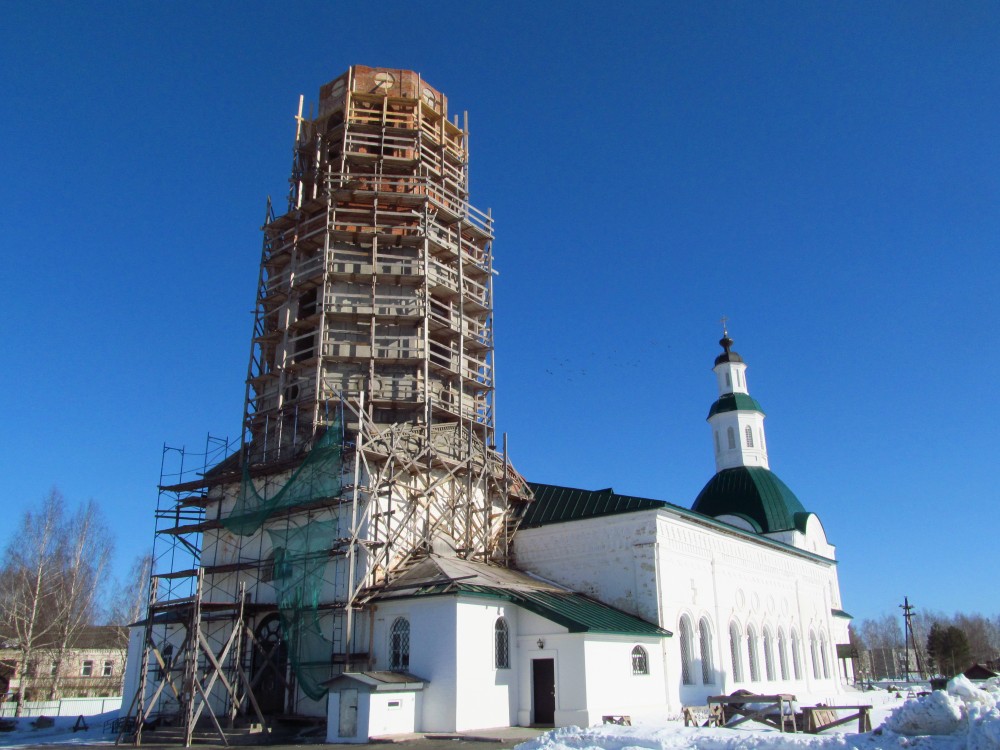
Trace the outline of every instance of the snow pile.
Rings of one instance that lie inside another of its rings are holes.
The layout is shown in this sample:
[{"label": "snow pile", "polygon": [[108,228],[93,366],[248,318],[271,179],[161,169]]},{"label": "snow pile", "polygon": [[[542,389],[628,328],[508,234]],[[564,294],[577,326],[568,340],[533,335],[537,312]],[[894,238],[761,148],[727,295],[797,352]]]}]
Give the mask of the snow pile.
[{"label": "snow pile", "polygon": [[919,701],[911,700],[894,710],[884,723],[885,729],[899,735],[911,737],[967,734],[967,747],[982,750],[989,748],[1000,750],[1000,712],[997,708],[997,703],[1000,698],[1000,684],[994,679],[981,688],[977,687],[960,674],[948,683],[947,692],[937,691]]},{"label": "snow pile", "polygon": [[737,728],[685,728],[677,722],[666,721],[629,727],[608,725],[587,728],[565,727],[546,733],[531,741],[518,745],[515,750],[912,750],[919,747],[923,750],[1000,750],[1000,678],[978,687],[961,675],[949,682],[947,691],[935,691],[929,695],[873,710],[873,724],[883,723],[874,732],[860,734],[834,729],[819,735],[782,733],[759,724],[744,724]]},{"label": "snow pile", "polygon": [[920,700],[910,700],[894,710],[884,723],[884,728],[897,734],[908,736],[937,735],[950,735],[958,731],[963,726],[965,705],[961,698],[941,691],[934,692]]}]

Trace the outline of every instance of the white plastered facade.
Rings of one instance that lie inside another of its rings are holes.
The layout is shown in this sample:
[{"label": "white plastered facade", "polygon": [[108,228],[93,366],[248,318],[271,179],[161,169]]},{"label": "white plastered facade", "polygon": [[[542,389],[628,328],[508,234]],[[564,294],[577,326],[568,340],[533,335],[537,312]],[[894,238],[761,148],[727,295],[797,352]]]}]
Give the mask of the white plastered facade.
[{"label": "white plastered facade", "polygon": [[[533,675],[534,661],[553,661],[554,708],[551,723],[557,726],[599,724],[604,715],[628,715],[637,720],[664,715],[666,688],[663,669],[661,637],[568,632],[567,628],[510,602],[477,597],[448,595],[407,598],[378,604],[374,614],[374,669],[392,669],[390,638],[393,624],[404,618],[409,627],[409,657],[407,671],[425,681],[421,709],[417,717],[417,732],[451,732],[539,723],[535,710]],[[503,617],[509,630],[509,667],[498,668],[496,661],[495,625]],[[639,647],[645,654],[646,673],[633,674],[633,651]]]},{"label": "white plastered facade", "polygon": [[[841,692],[843,680],[837,661],[835,644],[847,642],[847,618],[842,615],[835,560],[673,509],[653,509],[553,524],[519,531],[514,549],[520,567],[659,625],[675,634],[661,643],[667,683],[664,708],[674,714],[687,705],[704,705],[707,696],[745,688],[757,693],[789,692],[811,696],[832,696]],[[817,519],[811,542],[831,553]],[[736,648],[732,648],[731,632],[737,633]],[[734,670],[733,651],[739,662]]]}]

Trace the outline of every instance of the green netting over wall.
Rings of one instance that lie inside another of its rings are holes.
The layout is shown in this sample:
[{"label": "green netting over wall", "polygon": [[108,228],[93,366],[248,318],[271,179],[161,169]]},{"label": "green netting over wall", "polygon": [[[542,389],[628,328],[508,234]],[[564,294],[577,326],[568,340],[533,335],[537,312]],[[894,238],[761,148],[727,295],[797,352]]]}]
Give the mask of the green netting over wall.
[{"label": "green netting over wall", "polygon": [[250,477],[248,462],[244,462],[240,492],[233,510],[221,523],[227,530],[237,535],[246,536],[256,533],[267,519],[280,510],[311,503],[319,499],[338,496],[342,487],[342,421],[338,418],[318,441],[285,485],[270,498],[266,498],[257,491]]},{"label": "green netting over wall", "polygon": [[[324,573],[339,532],[337,520],[304,520],[288,514],[285,521],[272,524],[265,530],[272,544],[273,568],[271,581],[274,587],[284,636],[293,670],[304,694],[316,701],[328,692],[322,681],[329,679],[333,641],[323,635],[318,612],[325,578]],[[239,496],[232,511],[222,522],[223,527],[235,534],[247,536],[260,532],[266,521],[285,509],[312,504],[319,500],[338,496],[342,488],[342,452],[343,440],[342,419],[338,417],[318,441],[286,483],[272,497],[264,497],[254,486],[245,462]]]},{"label": "green netting over wall", "polygon": [[338,534],[337,520],[325,521],[312,521],[301,527],[267,531],[274,553],[274,567],[273,582],[290,660],[298,682],[304,693],[316,701],[328,692],[322,681],[329,679],[333,642],[323,635],[319,620],[318,611],[324,580],[324,570],[330,559],[329,551]]}]

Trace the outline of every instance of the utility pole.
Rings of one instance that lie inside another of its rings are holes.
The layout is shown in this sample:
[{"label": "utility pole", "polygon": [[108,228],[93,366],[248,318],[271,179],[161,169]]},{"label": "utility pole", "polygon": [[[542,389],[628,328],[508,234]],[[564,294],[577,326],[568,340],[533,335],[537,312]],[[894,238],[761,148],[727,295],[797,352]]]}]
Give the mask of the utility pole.
[{"label": "utility pole", "polygon": [[917,670],[919,677],[923,679],[924,674],[912,626],[912,613],[915,608],[908,603],[908,597],[904,596],[904,603],[900,607],[904,613],[904,661],[905,677],[906,681],[910,681],[909,650],[909,644],[913,642]]}]

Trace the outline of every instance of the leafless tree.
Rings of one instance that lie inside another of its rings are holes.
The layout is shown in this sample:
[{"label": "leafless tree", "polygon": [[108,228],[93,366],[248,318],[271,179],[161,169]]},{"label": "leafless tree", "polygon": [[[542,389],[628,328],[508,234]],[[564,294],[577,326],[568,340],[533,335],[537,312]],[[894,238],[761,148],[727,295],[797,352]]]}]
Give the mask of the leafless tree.
[{"label": "leafless tree", "polygon": [[[29,509],[23,514],[19,528],[6,547],[0,572],[0,636],[19,652],[17,668],[21,687],[17,694],[16,715],[20,715],[23,701],[46,686],[49,698],[57,697],[64,658],[82,629],[94,622],[95,609],[112,551],[112,540],[93,500],[67,516],[65,498],[54,488],[37,509]],[[37,660],[47,654],[56,668],[42,678]]]},{"label": "leafless tree", "polygon": [[[121,653],[121,663],[126,664],[129,636],[129,630],[126,626],[136,623],[147,615],[150,578],[153,560],[151,552],[135,558],[126,578],[116,580],[115,589],[110,599],[107,616],[108,625],[123,626],[118,630],[117,646]],[[120,677],[124,682],[124,671]]]},{"label": "leafless tree", "polygon": [[18,670],[21,687],[17,694],[16,717],[21,715],[23,701],[37,676],[36,653],[40,648],[50,646],[58,624],[57,617],[56,591],[60,583],[60,549],[64,510],[64,498],[58,490],[52,489],[37,511],[28,510],[23,515],[18,529],[5,549],[0,579],[0,620],[3,638],[19,652]]},{"label": "leafless tree", "polygon": [[858,634],[868,650],[870,669],[874,678],[896,678],[900,676],[900,666],[897,659],[897,654],[904,646],[904,638],[902,628],[897,617],[892,614],[886,614],[878,619],[865,619],[858,624]]},{"label": "leafless tree", "polygon": [[996,623],[983,615],[958,613],[954,618],[954,625],[965,633],[969,646],[971,659],[976,663],[990,663],[995,661],[1000,654],[996,644],[1000,639],[1000,635],[996,631]]},{"label": "leafless tree", "polygon": [[83,628],[94,623],[99,593],[102,589],[113,549],[113,542],[96,502],[90,501],[80,507],[62,526],[58,560],[61,573],[54,591],[56,625],[53,646],[56,665],[55,674],[49,688],[49,700],[58,697],[60,678],[67,651],[72,647]]}]

